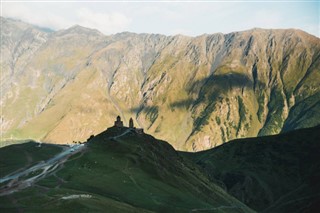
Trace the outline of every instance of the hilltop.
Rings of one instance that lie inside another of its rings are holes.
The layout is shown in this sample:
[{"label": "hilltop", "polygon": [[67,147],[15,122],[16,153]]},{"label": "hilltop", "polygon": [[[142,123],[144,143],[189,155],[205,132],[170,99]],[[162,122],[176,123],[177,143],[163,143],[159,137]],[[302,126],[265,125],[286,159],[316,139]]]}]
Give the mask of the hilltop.
[{"label": "hilltop", "polygon": [[[315,212],[319,207],[319,193],[320,187],[318,180],[320,176],[319,141],[319,126],[312,128],[299,130],[278,135],[237,140],[203,152],[189,153],[176,151],[171,145],[133,128],[113,126],[97,135],[89,138],[87,143],[70,148],[52,145],[29,143],[8,146],[0,149],[1,182],[0,193],[0,209],[5,212],[14,211],[41,212],[44,208],[48,211],[70,212],[75,210],[80,211],[103,211],[108,210],[114,212],[177,212],[203,211],[226,212]],[[24,156],[28,159],[34,159],[26,164]],[[23,172],[23,176],[14,175]]]},{"label": "hilltop", "polygon": [[[0,196],[0,210],[5,211],[16,211],[39,212],[43,210],[59,212],[81,211],[95,211],[126,212],[183,212],[209,210],[217,212],[255,212],[227,193],[221,188],[210,181],[207,177],[195,164],[179,155],[169,143],[155,139],[151,135],[136,133],[133,128],[123,127],[112,127],[93,137],[85,144],[86,148],[70,157],[65,161],[54,171],[25,189],[12,194]],[[11,162],[10,156],[5,162]],[[30,178],[31,174],[24,178]],[[3,187],[0,192],[4,191]],[[11,145],[14,147],[19,145]]]}]

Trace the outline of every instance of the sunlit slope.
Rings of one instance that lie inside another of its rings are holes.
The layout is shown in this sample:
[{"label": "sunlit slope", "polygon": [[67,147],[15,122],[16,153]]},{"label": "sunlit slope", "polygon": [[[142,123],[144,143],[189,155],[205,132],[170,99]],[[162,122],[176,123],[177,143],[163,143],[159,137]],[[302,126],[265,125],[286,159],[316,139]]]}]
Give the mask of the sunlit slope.
[{"label": "sunlit slope", "polygon": [[86,139],[92,134],[96,134],[112,124],[115,116],[119,114],[126,124],[131,116],[137,125],[144,128],[146,132],[167,141],[179,150],[199,151],[210,148],[236,138],[273,134],[294,129],[314,126],[319,124],[320,43],[318,38],[298,30],[278,30],[256,29],[236,33],[204,35],[196,37],[125,33],[106,36],[97,31],[79,26],[56,32],[45,32],[23,23],[1,18],[5,30],[0,33],[13,32],[5,34],[1,46],[1,51],[5,53],[1,65],[4,71],[2,84],[3,92],[1,99],[3,114],[1,118],[4,140],[31,138],[53,143],[64,143]]},{"label": "sunlit slope", "polygon": [[[27,211],[38,212],[44,208],[49,211],[58,211],[66,212],[75,210],[80,211],[141,212],[183,212],[207,210],[217,212],[253,212],[252,210],[231,196],[214,184],[191,162],[182,157],[166,142],[157,140],[149,135],[142,135],[125,129],[112,128],[90,140],[85,151],[74,155],[54,174],[45,178],[31,187],[8,196],[0,197],[1,209],[6,211],[23,209]],[[10,202],[13,196],[16,202]]]},{"label": "sunlit slope", "polygon": [[192,154],[187,152],[184,156],[188,156],[195,162],[203,168],[214,181],[218,180],[221,186],[234,196],[252,208],[260,212],[316,212],[319,210],[320,190],[319,177],[320,179],[320,157],[319,153],[320,147],[320,126],[312,128],[299,130],[280,135],[264,137],[236,140],[220,146],[214,149]]}]

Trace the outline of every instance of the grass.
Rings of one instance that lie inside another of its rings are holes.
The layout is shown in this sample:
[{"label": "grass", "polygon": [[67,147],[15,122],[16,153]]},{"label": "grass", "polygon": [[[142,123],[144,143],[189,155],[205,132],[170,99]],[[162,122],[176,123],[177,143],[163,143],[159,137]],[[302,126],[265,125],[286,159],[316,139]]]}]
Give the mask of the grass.
[{"label": "grass", "polygon": [[[196,153],[190,153],[176,152],[168,143],[156,139],[149,135],[140,135],[132,131],[119,138],[112,138],[123,133],[128,128],[110,128],[106,131],[96,136],[87,144],[88,148],[85,152],[74,155],[54,174],[43,179],[32,186],[9,196],[0,196],[0,210],[7,212],[21,209],[27,212],[39,212],[44,208],[50,211],[68,212],[73,211],[81,212],[104,211],[106,208],[112,212],[187,212],[195,209],[212,210],[216,212],[253,212],[248,206],[260,212],[295,212],[296,209],[307,210],[316,208],[320,185],[317,180],[320,175],[320,161],[318,153],[320,137],[318,133],[320,126],[281,135],[242,139],[229,142],[214,149]],[[24,167],[25,157],[20,158],[17,153],[22,150],[33,151],[36,143],[27,143],[10,146],[0,149],[6,151],[8,165],[19,164]],[[53,148],[48,146],[46,152],[33,152],[33,159],[39,160],[44,158],[44,153],[53,156]],[[78,198],[67,200],[61,198],[71,195],[90,195],[90,198]],[[219,208],[225,205],[229,208]],[[13,195],[15,202],[11,202]],[[233,197],[238,198],[242,203]]]},{"label": "grass", "polygon": [[[317,180],[320,176],[320,160],[318,152],[320,148],[320,139],[319,134],[320,126],[312,128],[299,130],[281,135],[271,136],[256,138],[241,139],[229,142],[214,149],[193,154],[185,154],[204,169],[212,180],[217,182],[231,194],[252,208],[258,211],[271,212],[296,212],[294,208],[290,207],[292,202],[297,209],[302,208],[308,210],[308,206],[316,205],[317,201],[319,197],[320,185]],[[299,200],[298,204],[294,200]]]},{"label": "grass", "polygon": [[270,99],[268,106],[269,112],[264,127],[260,130],[259,135],[270,135],[279,133],[283,125],[284,121],[282,115],[283,114],[284,102],[285,101],[280,90],[278,88],[274,88],[271,90]]},{"label": "grass", "polygon": [[0,149],[0,168],[1,178],[21,168],[28,166],[33,165],[40,161],[49,159],[61,151],[63,147],[49,144],[42,144],[41,147],[38,147],[38,143],[32,142],[30,142],[14,145],[7,146]]},{"label": "grass", "polygon": [[151,127],[153,123],[154,123],[158,116],[158,108],[156,107],[150,107],[146,113],[146,117],[151,123],[149,127]]},{"label": "grass", "polygon": [[[116,139],[110,138],[123,133],[126,129],[111,128],[98,135],[89,142],[87,152],[69,159],[60,170],[55,173],[56,177],[50,176],[43,179],[34,186],[21,191],[14,194],[15,198],[20,206],[24,206],[26,212],[37,212],[42,208],[48,208],[52,211],[66,212],[76,210],[80,212],[95,211],[103,211],[107,208],[114,212],[185,212],[194,209],[210,209],[222,206],[241,206],[234,212],[252,212],[249,208],[226,193],[219,187],[210,181],[195,164],[181,156],[167,143],[156,139],[148,135],[139,135],[133,132]],[[71,200],[61,200],[61,197],[74,194],[90,194],[92,198],[79,198]],[[0,209],[16,208],[9,204],[0,204]],[[33,203],[34,199],[38,201]]]},{"label": "grass", "polygon": [[220,125],[221,123],[220,117],[216,116],[215,119],[217,124]]},{"label": "grass", "polygon": [[238,103],[239,117],[239,121],[238,126],[236,132],[236,136],[238,137],[239,132],[242,128],[242,123],[244,123],[246,119],[246,116],[247,112],[245,106],[241,97],[239,96],[237,97]]}]

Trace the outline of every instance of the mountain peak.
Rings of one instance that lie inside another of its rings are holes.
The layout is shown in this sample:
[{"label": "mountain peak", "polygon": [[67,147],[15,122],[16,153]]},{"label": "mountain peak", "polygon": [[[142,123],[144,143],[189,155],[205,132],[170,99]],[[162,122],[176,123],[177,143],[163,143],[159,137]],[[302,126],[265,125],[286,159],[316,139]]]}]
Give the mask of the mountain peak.
[{"label": "mountain peak", "polygon": [[68,28],[70,30],[92,30],[94,29],[84,27],[80,25],[76,24]]},{"label": "mountain peak", "polygon": [[99,31],[98,30],[85,27],[76,24],[76,25],[71,26],[71,27],[64,30],[61,30],[57,32],[58,35],[75,34],[82,34],[91,35],[100,36],[104,36],[104,34],[103,34]]}]

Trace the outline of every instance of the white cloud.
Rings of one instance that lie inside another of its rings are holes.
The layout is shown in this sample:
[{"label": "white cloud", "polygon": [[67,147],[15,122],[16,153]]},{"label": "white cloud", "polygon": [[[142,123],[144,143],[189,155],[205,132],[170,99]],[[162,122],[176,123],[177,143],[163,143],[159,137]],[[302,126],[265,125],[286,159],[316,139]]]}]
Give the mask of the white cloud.
[{"label": "white cloud", "polygon": [[192,2],[188,3],[174,2],[137,2],[133,3],[125,2],[103,2],[99,3],[85,2],[40,2],[36,3],[24,2],[17,3],[7,2],[2,2],[2,16],[16,18],[29,23],[44,27],[51,28],[55,30],[65,29],[77,24],[85,27],[97,29],[105,34],[111,34],[123,31],[131,31],[141,33],[150,33],[173,34],[179,33],[196,36],[205,33],[210,33],[221,32],[226,33],[234,31],[245,30],[256,27],[265,28],[298,28],[319,36],[319,11],[315,8],[320,4],[314,3],[275,3],[217,2]]},{"label": "white cloud", "polygon": [[42,27],[47,27],[56,30],[65,29],[70,27],[76,24],[86,27],[96,29],[106,34],[116,33],[122,31],[126,30],[126,29],[132,21],[128,17],[121,13],[117,12],[107,12],[109,13],[95,12],[86,8],[77,8],[77,5],[74,4],[75,8],[69,8],[72,6],[62,6],[62,4],[32,4],[4,3],[2,13],[1,15],[5,17],[9,17],[17,19],[20,19],[25,22]]},{"label": "white cloud", "polygon": [[69,20],[68,20],[63,17],[53,13],[43,10],[38,11],[34,8],[32,8],[32,4],[7,3],[3,5],[2,16],[7,17],[18,19],[20,19],[25,22],[36,25],[38,26],[51,28],[55,30],[70,27],[73,23]]},{"label": "white cloud", "polygon": [[76,15],[77,17],[77,24],[86,27],[94,28],[99,30],[106,34],[116,33],[119,32],[123,31],[127,28],[131,21],[131,19],[120,13],[115,12],[109,13],[100,13],[94,12],[86,8],[81,8],[77,11]]}]

